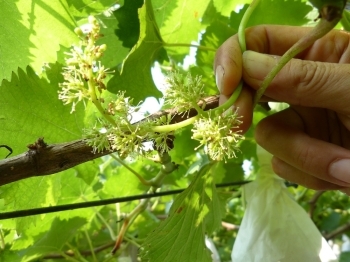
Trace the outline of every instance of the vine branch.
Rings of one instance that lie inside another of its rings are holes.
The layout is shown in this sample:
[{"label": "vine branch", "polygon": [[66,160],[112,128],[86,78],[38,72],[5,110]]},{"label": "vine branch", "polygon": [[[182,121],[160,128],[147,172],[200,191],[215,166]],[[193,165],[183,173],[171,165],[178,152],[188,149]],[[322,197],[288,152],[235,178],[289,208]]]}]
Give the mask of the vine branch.
[{"label": "vine branch", "polygon": [[[93,153],[92,147],[88,146],[83,138],[79,140],[57,144],[48,145],[39,149],[35,148],[30,148],[28,151],[16,156],[2,160],[0,160],[0,186],[13,182],[35,176],[41,176],[53,174],[66,170],[75,166],[112,153],[111,151],[106,151],[98,153]],[[197,111],[192,109],[185,113],[180,114],[176,108],[160,111],[159,111],[149,116],[151,118],[158,118],[170,115],[172,118],[171,123],[176,123],[184,121],[189,118],[197,115]],[[205,110],[209,110],[218,107],[218,96],[210,96],[199,102],[198,105]]]},{"label": "vine branch", "polygon": [[324,236],[324,237],[327,241],[332,239],[339,235],[344,233],[350,230],[350,223],[347,223],[339,227],[333,231],[325,235]]},{"label": "vine branch", "polygon": [[[102,245],[93,249],[94,250],[84,250],[80,251],[80,254],[84,256],[91,256],[93,252],[95,254],[111,247],[114,245],[114,241]],[[61,254],[53,253],[44,256],[43,259],[61,259],[66,258]],[[75,256],[74,252],[71,250],[69,250],[64,252],[65,255],[68,256],[72,257]]]},{"label": "vine branch", "polygon": [[309,202],[310,207],[309,210],[309,215],[312,220],[313,216],[313,215],[316,208],[317,202],[321,196],[326,192],[324,191],[316,191]]}]

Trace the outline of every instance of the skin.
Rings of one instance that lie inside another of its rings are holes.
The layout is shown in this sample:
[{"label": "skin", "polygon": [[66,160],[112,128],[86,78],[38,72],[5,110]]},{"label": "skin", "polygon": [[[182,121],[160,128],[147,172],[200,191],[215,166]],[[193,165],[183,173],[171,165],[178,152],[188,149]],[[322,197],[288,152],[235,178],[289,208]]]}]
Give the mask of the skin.
[{"label": "skin", "polygon": [[[261,101],[276,101],[290,103],[290,108],[263,119],[256,128],[255,136],[257,143],[273,155],[272,166],[276,174],[288,180],[316,190],[332,190],[339,189],[348,194],[350,193],[350,168],[340,172],[338,167],[334,164],[343,159],[350,160],[350,35],[342,31],[333,30],[290,61],[278,74],[266,90]],[[217,83],[221,94],[220,103],[224,102],[232,93],[242,77],[245,83],[243,90],[235,105],[243,117],[242,131],[246,132],[251,125],[253,110],[253,96],[265,77],[285,52],[303,36],[310,32],[311,28],[282,26],[256,26],[246,30],[247,50],[253,50],[245,52],[242,56],[238,42],[237,35],[232,36],[218,49],[214,64],[217,77]],[[269,55],[260,55],[256,52]]]}]

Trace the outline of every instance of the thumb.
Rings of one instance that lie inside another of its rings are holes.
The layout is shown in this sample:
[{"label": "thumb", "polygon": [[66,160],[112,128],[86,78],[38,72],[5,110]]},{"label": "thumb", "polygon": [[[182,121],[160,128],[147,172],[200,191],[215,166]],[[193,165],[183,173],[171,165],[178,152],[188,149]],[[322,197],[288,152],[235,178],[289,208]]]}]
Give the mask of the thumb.
[{"label": "thumb", "polygon": [[[265,95],[277,101],[286,102],[291,104],[312,107],[318,107],[327,108],[336,111],[346,113],[350,113],[350,107],[348,106],[350,99],[349,85],[350,81],[350,65],[346,64],[327,63],[295,59],[291,59],[277,75],[265,92]],[[279,61],[281,57],[262,54],[251,51],[246,51],[243,55],[243,80],[254,89],[258,89],[264,78]]]}]

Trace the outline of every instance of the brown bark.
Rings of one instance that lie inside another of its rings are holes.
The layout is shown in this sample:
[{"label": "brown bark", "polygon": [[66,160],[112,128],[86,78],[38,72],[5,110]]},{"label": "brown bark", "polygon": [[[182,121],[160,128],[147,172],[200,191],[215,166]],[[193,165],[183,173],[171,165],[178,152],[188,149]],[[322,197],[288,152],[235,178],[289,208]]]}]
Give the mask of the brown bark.
[{"label": "brown bark", "polygon": [[59,144],[53,144],[39,150],[34,149],[30,149],[26,152],[11,158],[5,159],[0,161],[0,185],[8,184],[8,183],[35,176],[39,176],[53,174],[70,168],[80,164],[110,153],[108,152],[92,154],[92,148],[87,145],[83,140],[77,140],[75,141]]}]

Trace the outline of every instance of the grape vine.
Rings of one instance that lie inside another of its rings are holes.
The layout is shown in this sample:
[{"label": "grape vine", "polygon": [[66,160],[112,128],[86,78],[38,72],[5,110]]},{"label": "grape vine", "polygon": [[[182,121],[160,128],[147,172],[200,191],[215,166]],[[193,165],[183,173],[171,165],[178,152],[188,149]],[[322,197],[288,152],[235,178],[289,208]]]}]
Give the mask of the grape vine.
[{"label": "grape vine", "polygon": [[[21,1],[0,1],[3,18],[1,53],[0,124],[0,261],[33,261],[58,258],[70,261],[110,261],[116,258],[128,261],[211,261],[216,252],[222,261],[228,261],[244,211],[240,186],[253,180],[260,170],[253,133],[256,125],[262,118],[280,109],[265,110],[257,104],[275,76],[290,59],[341,22],[344,28],[348,27],[349,14],[344,8],[347,1],[310,1],[312,5],[303,0],[275,1],[271,0],[237,1],[204,0],[200,3],[180,0],[90,1],[86,0],[58,1]],[[241,81],[226,102],[220,105],[212,66],[216,50],[231,36],[237,33],[242,53],[246,50],[245,28],[261,24],[276,24],[315,27],[311,35],[304,37],[282,57],[263,83],[255,97],[255,110],[251,129],[243,135],[239,129],[243,120],[234,106],[245,84]],[[314,222],[327,238],[339,243],[343,232],[349,228],[350,208],[347,198],[338,192],[316,192],[300,186],[289,188],[290,193],[310,214]],[[156,114],[147,106],[149,101],[158,106]],[[156,87],[164,75],[161,93]],[[38,149],[35,145],[40,141],[46,145]],[[142,120],[136,119],[136,115],[142,115]]]}]

